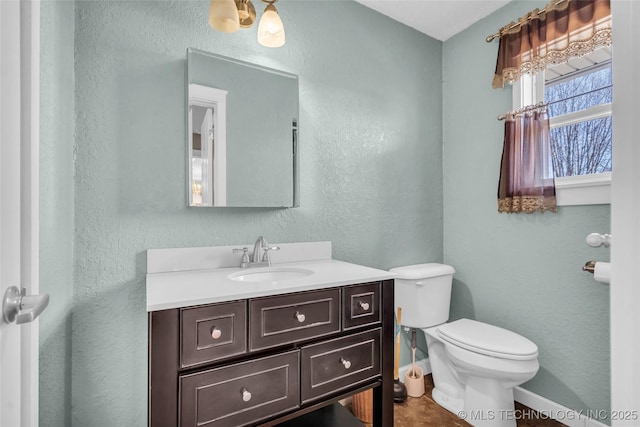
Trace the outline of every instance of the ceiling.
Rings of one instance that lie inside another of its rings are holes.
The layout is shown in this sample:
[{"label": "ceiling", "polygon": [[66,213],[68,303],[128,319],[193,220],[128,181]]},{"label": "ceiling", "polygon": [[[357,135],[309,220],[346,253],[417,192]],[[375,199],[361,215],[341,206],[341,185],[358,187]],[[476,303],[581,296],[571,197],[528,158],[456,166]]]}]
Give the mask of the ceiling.
[{"label": "ceiling", "polygon": [[440,41],[444,41],[505,5],[512,0],[355,0],[360,3],[393,19],[407,25]]}]

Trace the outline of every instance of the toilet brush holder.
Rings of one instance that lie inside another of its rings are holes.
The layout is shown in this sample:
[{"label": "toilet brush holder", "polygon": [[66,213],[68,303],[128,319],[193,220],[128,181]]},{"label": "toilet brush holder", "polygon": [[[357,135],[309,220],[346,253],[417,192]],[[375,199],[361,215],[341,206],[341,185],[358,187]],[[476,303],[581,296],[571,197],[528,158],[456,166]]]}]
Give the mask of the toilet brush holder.
[{"label": "toilet brush holder", "polygon": [[407,391],[407,395],[411,397],[421,397],[425,392],[424,374],[421,368],[415,365],[415,372],[413,367],[409,368],[406,373],[404,382]]}]

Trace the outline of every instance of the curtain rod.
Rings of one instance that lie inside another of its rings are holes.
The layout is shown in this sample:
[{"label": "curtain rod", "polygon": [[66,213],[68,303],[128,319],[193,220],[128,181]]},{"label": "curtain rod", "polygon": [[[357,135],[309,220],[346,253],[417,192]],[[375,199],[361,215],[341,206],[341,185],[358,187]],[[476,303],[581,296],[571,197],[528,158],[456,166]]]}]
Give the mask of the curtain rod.
[{"label": "curtain rod", "polygon": [[514,116],[525,112],[532,111],[544,108],[548,105],[552,104],[551,103],[547,104],[540,102],[539,103],[532,105],[527,106],[514,110],[510,111],[506,114],[500,115],[496,118],[499,120],[504,120],[509,116]]},{"label": "curtain rod", "polygon": [[542,9],[536,9],[528,14],[524,16],[516,23],[508,24],[500,29],[497,33],[490,35],[486,37],[486,42],[488,43],[492,42],[495,38],[499,38],[503,34],[508,32],[525,24],[545,13],[555,9],[559,5],[565,2],[569,2],[571,0],[559,0],[555,2],[546,6]]},{"label": "curtain rod", "polygon": [[510,111],[506,114],[500,115],[496,118],[499,120],[505,120],[509,115],[516,115],[525,112],[547,107],[554,104],[578,97],[586,95],[600,91],[606,89],[612,88],[613,84],[609,84],[586,92],[580,93],[561,99],[545,103],[540,102],[537,104],[524,107],[514,110]]}]

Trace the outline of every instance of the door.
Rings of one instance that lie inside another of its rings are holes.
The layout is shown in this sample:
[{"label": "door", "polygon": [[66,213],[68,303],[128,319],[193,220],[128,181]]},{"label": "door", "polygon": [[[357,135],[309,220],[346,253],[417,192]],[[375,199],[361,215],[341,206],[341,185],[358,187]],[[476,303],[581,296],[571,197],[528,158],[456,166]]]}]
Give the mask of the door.
[{"label": "door", "polygon": [[640,67],[637,42],[640,38],[640,2],[623,0],[611,1],[614,37],[613,70],[614,93],[612,202],[611,209],[613,243],[611,249],[611,262],[612,268],[610,304],[611,312],[611,400],[613,426],[640,426],[640,329],[640,167],[640,146],[639,142],[640,128],[637,105],[640,93],[637,71]]},{"label": "door", "polygon": [[202,121],[200,130],[201,142],[202,174],[202,199],[204,206],[209,206],[213,203],[215,183],[213,177],[213,123],[213,110],[210,108],[206,108],[203,120]]},{"label": "door", "polygon": [[0,426],[33,427],[38,426],[38,324],[33,321],[48,303],[48,295],[38,295],[38,154],[39,68],[39,1],[2,0],[0,4],[0,241],[0,296],[2,300],[2,314],[0,318]]}]

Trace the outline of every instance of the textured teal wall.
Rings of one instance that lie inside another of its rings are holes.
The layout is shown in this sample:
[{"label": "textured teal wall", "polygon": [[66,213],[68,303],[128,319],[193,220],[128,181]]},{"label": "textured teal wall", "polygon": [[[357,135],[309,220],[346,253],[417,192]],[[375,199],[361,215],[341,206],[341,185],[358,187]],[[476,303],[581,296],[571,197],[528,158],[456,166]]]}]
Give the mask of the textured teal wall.
[{"label": "textured teal wall", "polygon": [[470,317],[508,328],[528,337],[539,346],[541,368],[536,377],[523,386],[527,389],[574,409],[608,409],[610,405],[609,357],[609,289],[581,270],[581,266],[589,259],[608,260],[609,250],[588,248],[583,240],[589,232],[609,232],[609,206],[560,207],[557,214],[510,215],[497,213],[496,195],[504,124],[495,117],[511,109],[511,89],[492,90],[491,83],[498,43],[485,43],[485,37],[512,20],[537,7],[543,7],[546,2],[517,1],[510,4],[443,44],[444,206],[444,260],[456,268],[452,305],[453,317]]},{"label": "textured teal wall", "polygon": [[[65,93],[48,95],[48,100],[66,108],[43,122],[42,135],[73,133],[72,112],[75,106],[75,173],[73,194],[69,189],[70,159],[58,163],[54,154],[41,160],[53,192],[64,192],[63,200],[42,205],[42,218],[75,218],[73,225],[56,231],[57,225],[43,220],[43,272],[67,267],[73,253],[73,281],[50,279],[42,287],[65,294],[58,299],[52,298],[52,308],[74,296],[71,319],[60,314],[42,339],[57,338],[56,353],[46,356],[43,379],[50,378],[56,387],[70,392],[70,399],[45,390],[50,386],[43,383],[41,424],[55,426],[141,426],[146,424],[147,344],[145,301],[146,248],[228,245],[253,242],[260,233],[272,242],[332,240],[336,258],[385,269],[395,266],[442,259],[442,44],[351,1],[283,1],[278,7],[287,30],[287,45],[274,51],[258,45],[255,27],[235,34],[218,34],[207,25],[208,1],[197,1],[92,1],[75,3],[75,23],[44,18],[43,35],[75,33],[75,68],[62,77],[75,79],[75,90],[62,86]],[[301,207],[296,209],[186,208],[184,87],[186,48],[191,46],[298,74],[300,78],[300,133]],[[65,56],[59,56],[72,47],[58,39],[60,49],[43,49],[43,86],[59,85],[57,71],[69,65]],[[69,141],[42,139],[43,152],[70,149]],[[69,2],[50,13],[66,13]],[[55,6],[43,6],[46,13]]]},{"label": "textured teal wall", "polygon": [[73,293],[74,187],[74,3],[67,1],[46,1],[41,3],[41,85],[40,132],[40,291],[50,294],[50,305],[40,318],[40,400],[41,426],[71,426],[71,328]]}]

